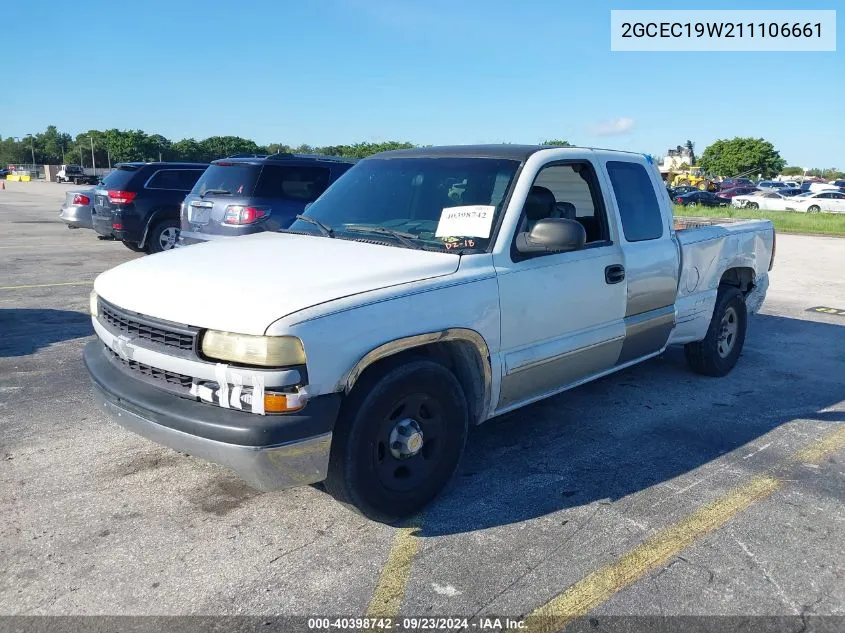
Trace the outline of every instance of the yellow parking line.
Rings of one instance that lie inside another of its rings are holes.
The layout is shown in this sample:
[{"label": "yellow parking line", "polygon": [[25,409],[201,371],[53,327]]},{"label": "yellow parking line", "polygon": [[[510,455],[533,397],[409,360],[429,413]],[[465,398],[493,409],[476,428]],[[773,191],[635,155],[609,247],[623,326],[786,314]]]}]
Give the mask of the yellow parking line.
[{"label": "yellow parking line", "polygon": [[88,285],[93,284],[93,279],[89,281],[85,281],[65,282],[46,284],[21,285],[13,286],[0,286],[0,290],[15,290],[22,289],[43,288],[63,286]]},{"label": "yellow parking line", "polygon": [[792,456],[792,460],[797,462],[804,463],[818,464],[826,458],[841,449],[845,448],[845,425],[842,425],[839,429],[830,433],[820,440],[797,452]]},{"label": "yellow parking line", "polygon": [[589,575],[567,589],[552,600],[534,611],[526,619],[525,630],[536,632],[557,632],[564,628],[569,621],[585,614],[649,572],[657,568],[702,537],[719,527],[757,501],[770,496],[782,483],[770,476],[761,476],[694,513],[682,521],[661,531],[611,564]]},{"label": "yellow parking line", "polygon": [[[559,632],[573,619],[584,615],[623,589],[659,567],[704,536],[719,528],[755,503],[769,497],[784,484],[775,473],[756,478],[697,511],[678,523],[662,530],[614,562],[585,577],[527,616],[524,630],[534,633]],[[790,462],[819,463],[829,456],[845,448],[845,425],[833,431],[791,456]]]},{"label": "yellow parking line", "polygon": [[413,534],[419,529],[419,521],[414,519],[409,526],[399,528],[394,538],[391,550],[371,599],[366,615],[368,617],[397,617],[402,604],[414,559],[420,547],[420,538]]}]

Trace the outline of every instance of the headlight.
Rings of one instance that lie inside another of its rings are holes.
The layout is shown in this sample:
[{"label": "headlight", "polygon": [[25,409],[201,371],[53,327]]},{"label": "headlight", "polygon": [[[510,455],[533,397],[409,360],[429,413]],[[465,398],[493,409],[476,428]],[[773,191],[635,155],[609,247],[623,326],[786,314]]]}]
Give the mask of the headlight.
[{"label": "headlight", "polygon": [[98,296],[96,292],[92,290],[89,296],[89,310],[91,314],[94,318],[98,318]]},{"label": "headlight", "polygon": [[249,365],[253,365],[279,367],[305,364],[305,355],[302,342],[299,338],[288,336],[261,336],[245,335],[213,330],[208,330],[203,334],[201,347],[203,354],[214,359],[224,360]]}]

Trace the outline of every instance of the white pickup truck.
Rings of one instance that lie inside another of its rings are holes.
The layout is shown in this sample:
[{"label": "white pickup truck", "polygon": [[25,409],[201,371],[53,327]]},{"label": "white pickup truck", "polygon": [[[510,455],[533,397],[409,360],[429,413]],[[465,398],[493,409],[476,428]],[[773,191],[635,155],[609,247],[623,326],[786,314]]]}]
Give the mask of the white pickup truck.
[{"label": "white pickup truck", "polygon": [[222,240],[130,261],[98,276],[90,300],[97,340],[86,345],[84,356],[99,405],[123,426],[174,449],[226,465],[257,489],[269,490],[324,481],[327,491],[369,517],[384,521],[415,513],[438,494],[454,473],[463,452],[469,426],[661,354],[668,345],[684,344],[691,369],[707,376],[724,376],[734,367],[743,347],[748,315],[761,308],[774,258],[775,234],[770,221],[749,221],[676,231],[670,201],[655,166],[642,154],[580,148],[505,145],[424,148],[383,153],[362,161],[340,178],[288,229]]}]

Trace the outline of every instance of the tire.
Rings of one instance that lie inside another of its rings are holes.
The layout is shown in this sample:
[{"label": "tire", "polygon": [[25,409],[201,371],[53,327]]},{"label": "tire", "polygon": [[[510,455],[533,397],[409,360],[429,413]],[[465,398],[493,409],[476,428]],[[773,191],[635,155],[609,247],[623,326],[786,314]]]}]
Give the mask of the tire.
[{"label": "tire", "polygon": [[809,207],[808,206],[807,212],[810,213],[819,213],[821,210],[819,206],[817,205],[813,205]]},{"label": "tire", "polygon": [[754,210],[759,209],[759,203],[749,202],[745,205],[744,209]]},{"label": "tire", "polygon": [[455,376],[442,364],[423,358],[414,358],[399,364],[390,364],[362,378],[343,407],[334,431],[327,477],[324,483],[326,490],[340,502],[372,520],[388,522],[414,515],[437,496],[453,476],[464,450],[468,431],[468,411],[464,392]]},{"label": "tire", "polygon": [[682,179],[678,184],[677,186],[690,186],[690,181],[687,179]]},{"label": "tire", "polygon": [[161,221],[154,225],[147,234],[146,245],[145,249],[148,254],[153,254],[174,248],[178,236],[179,222],[174,219],[170,219]]},{"label": "tire", "polygon": [[735,366],[744,346],[747,324],[747,311],[743,293],[735,286],[720,286],[712,319],[706,335],[702,341],[689,343],[685,346],[685,353],[688,364],[693,371],[706,376],[719,377],[727,375]]},{"label": "tire", "polygon": [[145,249],[139,246],[138,244],[126,241],[122,241],[123,245],[130,250],[134,252],[145,252]]}]

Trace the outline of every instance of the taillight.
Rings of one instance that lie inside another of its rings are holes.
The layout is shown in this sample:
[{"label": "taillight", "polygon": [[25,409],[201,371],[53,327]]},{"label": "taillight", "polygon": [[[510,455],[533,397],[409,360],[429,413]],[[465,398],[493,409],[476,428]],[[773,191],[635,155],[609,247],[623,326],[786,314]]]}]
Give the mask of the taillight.
[{"label": "taillight", "polygon": [[271,214],[271,209],[267,207],[263,207],[236,205],[228,205],[226,209],[223,220],[223,224],[234,225],[246,225],[254,223],[267,217]]},{"label": "taillight", "polygon": [[137,195],[135,192],[116,190],[110,190],[107,192],[110,202],[116,204],[128,204],[132,202]]},{"label": "taillight", "polygon": [[122,230],[122,223],[116,222],[114,222],[112,226],[113,229],[118,230]]},{"label": "taillight", "polygon": [[75,194],[71,204],[76,205],[90,205],[90,197],[80,194]]},{"label": "taillight", "polygon": [[677,197],[675,201],[678,204],[683,204],[683,199],[681,197]]}]

